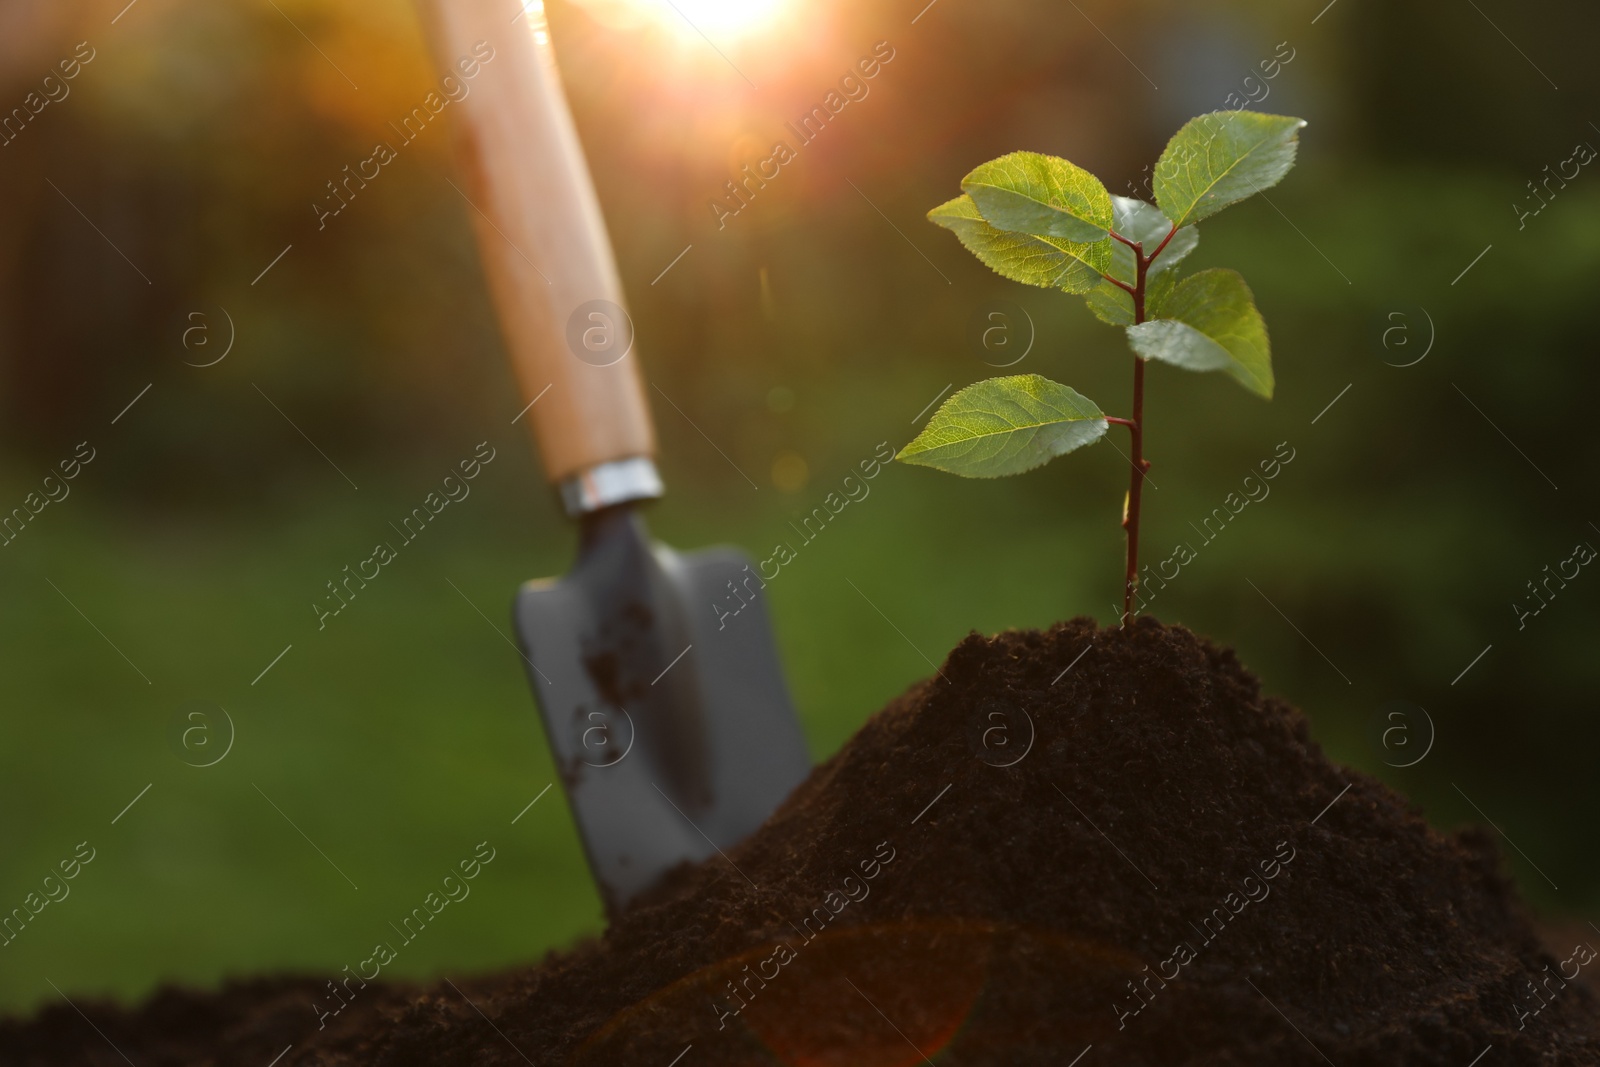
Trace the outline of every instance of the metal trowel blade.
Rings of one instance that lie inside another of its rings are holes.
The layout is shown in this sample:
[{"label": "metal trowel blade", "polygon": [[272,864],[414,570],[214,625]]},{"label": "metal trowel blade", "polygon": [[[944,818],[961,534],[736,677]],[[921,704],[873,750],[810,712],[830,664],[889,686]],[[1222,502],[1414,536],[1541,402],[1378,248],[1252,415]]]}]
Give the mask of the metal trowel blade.
[{"label": "metal trowel blade", "polygon": [[608,913],[614,916],[674,866],[723,852],[757,829],[811,769],[807,749],[781,673],[758,576],[741,552],[721,547],[683,555],[652,541],[635,508],[624,504],[584,517],[576,567],[562,579],[529,582],[519,591],[514,608],[516,628],[544,727]]}]

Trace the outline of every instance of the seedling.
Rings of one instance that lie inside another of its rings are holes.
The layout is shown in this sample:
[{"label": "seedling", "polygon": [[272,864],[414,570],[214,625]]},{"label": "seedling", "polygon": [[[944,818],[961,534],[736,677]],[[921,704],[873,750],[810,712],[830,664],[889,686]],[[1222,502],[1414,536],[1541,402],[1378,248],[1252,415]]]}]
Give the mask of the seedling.
[{"label": "seedling", "polygon": [[983,380],[951,395],[897,459],[967,477],[990,478],[1019,474],[1101,438],[1112,423],[1128,428],[1131,440],[1131,475],[1122,518],[1127,541],[1124,622],[1134,614],[1142,485],[1151,466],[1144,454],[1144,383],[1146,362],[1156,360],[1194,371],[1224,371],[1251,392],[1270,400],[1274,385],[1267,330],[1244,278],[1230,269],[1206,268],[1180,280],[1174,267],[1198,245],[1196,223],[1279,182],[1294,163],[1302,119],[1243,111],[1225,111],[1199,116],[1180,128],[1156,164],[1152,187],[1156,204],[1110,195],[1097,178],[1064,159],[1028,152],[1015,152],[975,168],[962,182],[963,195],[930,211],[930,220],[952,231],[977,258],[1007,279],[1083,296],[1097,319],[1124,329],[1135,360],[1131,418],[1111,417],[1073,389],[1035,374]]}]

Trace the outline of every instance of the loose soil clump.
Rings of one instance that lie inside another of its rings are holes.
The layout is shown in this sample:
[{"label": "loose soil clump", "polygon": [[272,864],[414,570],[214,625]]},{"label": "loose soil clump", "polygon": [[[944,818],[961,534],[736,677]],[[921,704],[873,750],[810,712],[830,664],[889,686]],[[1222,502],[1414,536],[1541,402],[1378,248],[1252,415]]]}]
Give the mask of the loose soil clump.
[{"label": "loose soil clump", "polygon": [[813,774],[758,834],[726,856],[680,869],[597,940],[551,956],[539,967],[423,988],[372,984],[320,1032],[305,1004],[324,992],[324,979],[253,980],[210,995],[167,990],[133,1012],[106,1005],[50,1006],[32,1021],[0,1024],[0,1060],[14,1065],[113,1064],[112,1043],[136,1065],[236,1063],[292,1067],[597,1064],[714,1065],[1118,1065],[1470,1064],[1491,1045],[1485,1064],[1600,1064],[1600,1006],[1583,978],[1563,980],[1585,955],[1545,950],[1503,875],[1494,844],[1478,829],[1443,837],[1382,783],[1327,761],[1298,710],[1269,697],[1229,651],[1146,617],[1125,629],[1100,630],[1089,619],[961,642],[937,674],[891,703]]}]

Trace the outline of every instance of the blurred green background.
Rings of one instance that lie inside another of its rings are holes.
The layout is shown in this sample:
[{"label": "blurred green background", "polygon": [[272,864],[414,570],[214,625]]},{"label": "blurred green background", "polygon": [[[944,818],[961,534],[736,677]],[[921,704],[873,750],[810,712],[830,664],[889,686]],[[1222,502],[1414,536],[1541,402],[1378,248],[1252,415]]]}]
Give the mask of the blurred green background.
[{"label": "blurred green background", "polygon": [[[1145,558],[1160,560],[1284,441],[1296,459],[1150,606],[1234,649],[1276,693],[1305,708],[1329,753],[1402,789],[1441,827],[1490,818],[1510,839],[1507,868],[1543,915],[1594,919],[1600,900],[1595,818],[1597,578],[1584,573],[1520,630],[1512,604],[1584,539],[1600,545],[1591,408],[1599,379],[1591,311],[1600,274],[1600,175],[1549,184],[1537,216],[1530,187],[1599,136],[1591,51],[1600,11],[1572,0],[1480,4],[989,0],[796,3],[766,32],[702,37],[609,6],[552,0],[548,16],[631,302],[656,404],[669,496],[653,510],[653,529],[678,548],[732,541],[762,556],[882,441],[903,445],[934,396],[996,372],[968,331],[999,300],[1025,308],[1037,336],[1017,371],[1047,374],[1126,414],[1130,356],[1076,299],[1004,283],[923,218],[973,165],[1018,147],[1068,156],[1129,194],[1182,120],[1262,89],[1260,62],[1292,52],[1256,108],[1309,118],[1298,167],[1279,189],[1204,226],[1194,264],[1238,267],[1251,282],[1273,334],[1279,393],[1263,404],[1221,377],[1151,370]],[[392,972],[418,978],[523,963],[602,928],[600,912],[559,787],[524,809],[555,778],[509,632],[508,602],[519,581],[565,570],[574,544],[531,455],[451,166],[447,113],[322,231],[309,204],[436,83],[411,8],[399,0],[143,0],[76,7],[12,0],[0,18],[0,107],[20,106],[83,40],[95,58],[0,150],[0,505],[10,510],[85,440],[96,458],[0,552],[0,910],[10,911],[85,840],[96,858],[0,955],[0,1009],[23,1012],[61,990],[135,999],[158,985],[290,969],[330,975],[359,960],[481,840],[498,850],[473,892],[403,950]],[[892,466],[771,584],[769,602],[814,756],[822,759],[965,634],[1117,613],[1125,463],[1106,446],[991,484]],[[708,202],[881,39],[896,56],[818,140],[720,231]],[[319,632],[311,603],[484,440],[497,459],[382,576]],[[235,743],[215,767],[188,767],[173,748],[172,723],[198,700],[227,709]],[[1409,750],[1376,742],[1394,699],[1426,708],[1437,738],[1418,764],[1427,728],[1413,715]]]}]

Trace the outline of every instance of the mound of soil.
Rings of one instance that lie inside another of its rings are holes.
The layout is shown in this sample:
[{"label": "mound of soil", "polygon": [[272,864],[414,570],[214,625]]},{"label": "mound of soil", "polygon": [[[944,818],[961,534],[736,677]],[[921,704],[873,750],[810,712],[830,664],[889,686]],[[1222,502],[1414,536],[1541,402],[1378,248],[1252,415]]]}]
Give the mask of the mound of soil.
[{"label": "mound of soil", "polygon": [[552,956],[540,967],[426,988],[349,984],[354,1002],[321,1031],[309,1024],[307,1001],[326,994],[326,979],[242,982],[213,995],[166,990],[136,1012],[80,1002],[0,1027],[0,1059],[9,1065],[114,1063],[163,1064],[353,1065],[879,1065],[1312,1064],[1572,1064],[1600,1062],[1600,1007],[1579,971],[1595,954],[1585,946],[1553,956],[1541,946],[1480,831],[1444,838],[1386,786],[1325,759],[1299,711],[1269,698],[1230,652],[1149,619],[1112,631],[1081,618],[1048,631],[968,637],[938,672],[884,709],[809,779],[757,835],[725,857],[681,869],[598,940]]}]

